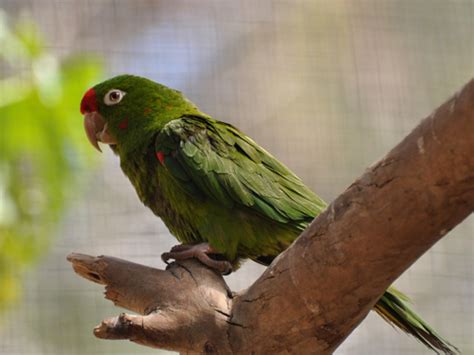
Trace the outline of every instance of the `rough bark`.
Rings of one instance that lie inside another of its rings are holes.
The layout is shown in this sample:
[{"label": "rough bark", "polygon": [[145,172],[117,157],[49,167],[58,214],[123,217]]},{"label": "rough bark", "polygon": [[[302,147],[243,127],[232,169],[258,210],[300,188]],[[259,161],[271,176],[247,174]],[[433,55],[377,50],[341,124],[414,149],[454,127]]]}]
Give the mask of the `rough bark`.
[{"label": "rough bark", "polygon": [[315,353],[324,354],[333,352],[364,318],[386,288],[405,270],[437,241],[474,210],[474,80],[428,117],[380,161],[373,165],[328,207],[295,242],[292,246],[282,253],[250,288],[235,295],[231,294],[221,276],[193,260],[180,264],[172,264],[165,272],[110,257],[92,257],[73,253],[69,257],[76,272],[92,281],[106,285],[106,297],[119,305],[145,316],[124,315],[106,320],[94,330],[97,337],[111,339],[128,339],[146,345],[183,352],[254,353]]}]

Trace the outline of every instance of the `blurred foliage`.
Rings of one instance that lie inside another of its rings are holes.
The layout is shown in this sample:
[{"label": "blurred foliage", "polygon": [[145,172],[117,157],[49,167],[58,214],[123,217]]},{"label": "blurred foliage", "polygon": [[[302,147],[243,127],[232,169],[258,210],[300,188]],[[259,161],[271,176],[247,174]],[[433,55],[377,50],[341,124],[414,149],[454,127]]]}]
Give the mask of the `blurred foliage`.
[{"label": "blurred foliage", "polygon": [[101,66],[98,61],[76,57],[60,60],[45,50],[46,45],[37,28],[31,21],[19,21],[13,26],[9,26],[5,14],[0,12],[0,200],[0,311],[17,298],[20,292],[21,275],[26,266],[30,265],[47,249],[57,223],[73,193],[77,192],[79,169],[90,161],[88,142],[84,137],[78,105],[85,88],[89,87],[100,76]]}]

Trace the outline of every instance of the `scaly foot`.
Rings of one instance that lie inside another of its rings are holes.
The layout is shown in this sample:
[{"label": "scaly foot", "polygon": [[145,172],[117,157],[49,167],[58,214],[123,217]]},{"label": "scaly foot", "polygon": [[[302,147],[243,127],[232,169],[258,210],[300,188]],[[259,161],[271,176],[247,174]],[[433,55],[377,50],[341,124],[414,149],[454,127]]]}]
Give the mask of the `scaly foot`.
[{"label": "scaly foot", "polygon": [[161,255],[163,261],[168,264],[168,260],[173,259],[177,261],[182,260],[193,258],[197,258],[200,262],[209,267],[216,270],[225,275],[229,274],[232,270],[232,266],[230,262],[223,260],[215,260],[210,257],[209,258],[209,254],[220,254],[215,250],[207,243],[199,243],[201,244],[187,245],[183,244],[174,246],[170,251]]}]

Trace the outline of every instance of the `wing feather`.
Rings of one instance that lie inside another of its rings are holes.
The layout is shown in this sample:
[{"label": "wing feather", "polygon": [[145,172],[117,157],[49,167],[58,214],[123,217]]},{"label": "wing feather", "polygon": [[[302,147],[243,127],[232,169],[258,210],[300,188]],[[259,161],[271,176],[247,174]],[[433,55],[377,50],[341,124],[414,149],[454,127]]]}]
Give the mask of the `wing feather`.
[{"label": "wing feather", "polygon": [[155,145],[156,151],[166,154],[165,164],[173,177],[185,184],[192,184],[185,189],[192,194],[198,190],[202,194],[227,207],[247,208],[274,221],[282,223],[292,223],[301,229],[326,207],[325,203],[317,196],[292,172],[247,136],[231,125],[204,117],[186,116],[168,123],[157,136]]}]

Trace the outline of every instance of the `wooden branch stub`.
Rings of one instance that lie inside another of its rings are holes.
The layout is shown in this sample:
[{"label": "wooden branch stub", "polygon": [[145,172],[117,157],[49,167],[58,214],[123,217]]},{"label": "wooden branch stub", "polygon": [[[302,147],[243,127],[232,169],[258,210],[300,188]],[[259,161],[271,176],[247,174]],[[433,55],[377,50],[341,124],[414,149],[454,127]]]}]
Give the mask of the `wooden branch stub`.
[{"label": "wooden branch stub", "polygon": [[161,270],[133,263],[117,258],[106,256],[92,257],[87,255],[72,253],[68,258],[77,274],[89,280],[106,286],[105,297],[121,307],[137,312],[144,316],[121,314],[120,316],[107,319],[94,329],[94,333],[97,337],[105,339],[127,339],[145,345],[183,352],[189,351],[204,352],[213,349],[225,349],[229,346],[226,337],[226,330],[232,302],[231,294],[222,277],[195,260],[191,260],[170,264],[167,270]]},{"label": "wooden branch stub", "polygon": [[364,318],[383,292],[405,270],[437,241],[474,210],[474,80],[427,118],[383,159],[372,166],[329,206],[285,252],[281,254],[251,287],[232,298],[222,278],[194,260],[181,265],[173,264],[165,272],[110,257],[91,257],[73,253],[69,258],[76,272],[87,279],[106,285],[106,297],[118,304],[146,316],[121,316],[104,321],[95,331],[96,335],[108,339],[127,339],[151,346],[186,352],[244,353],[268,354],[308,353],[331,354]]}]

